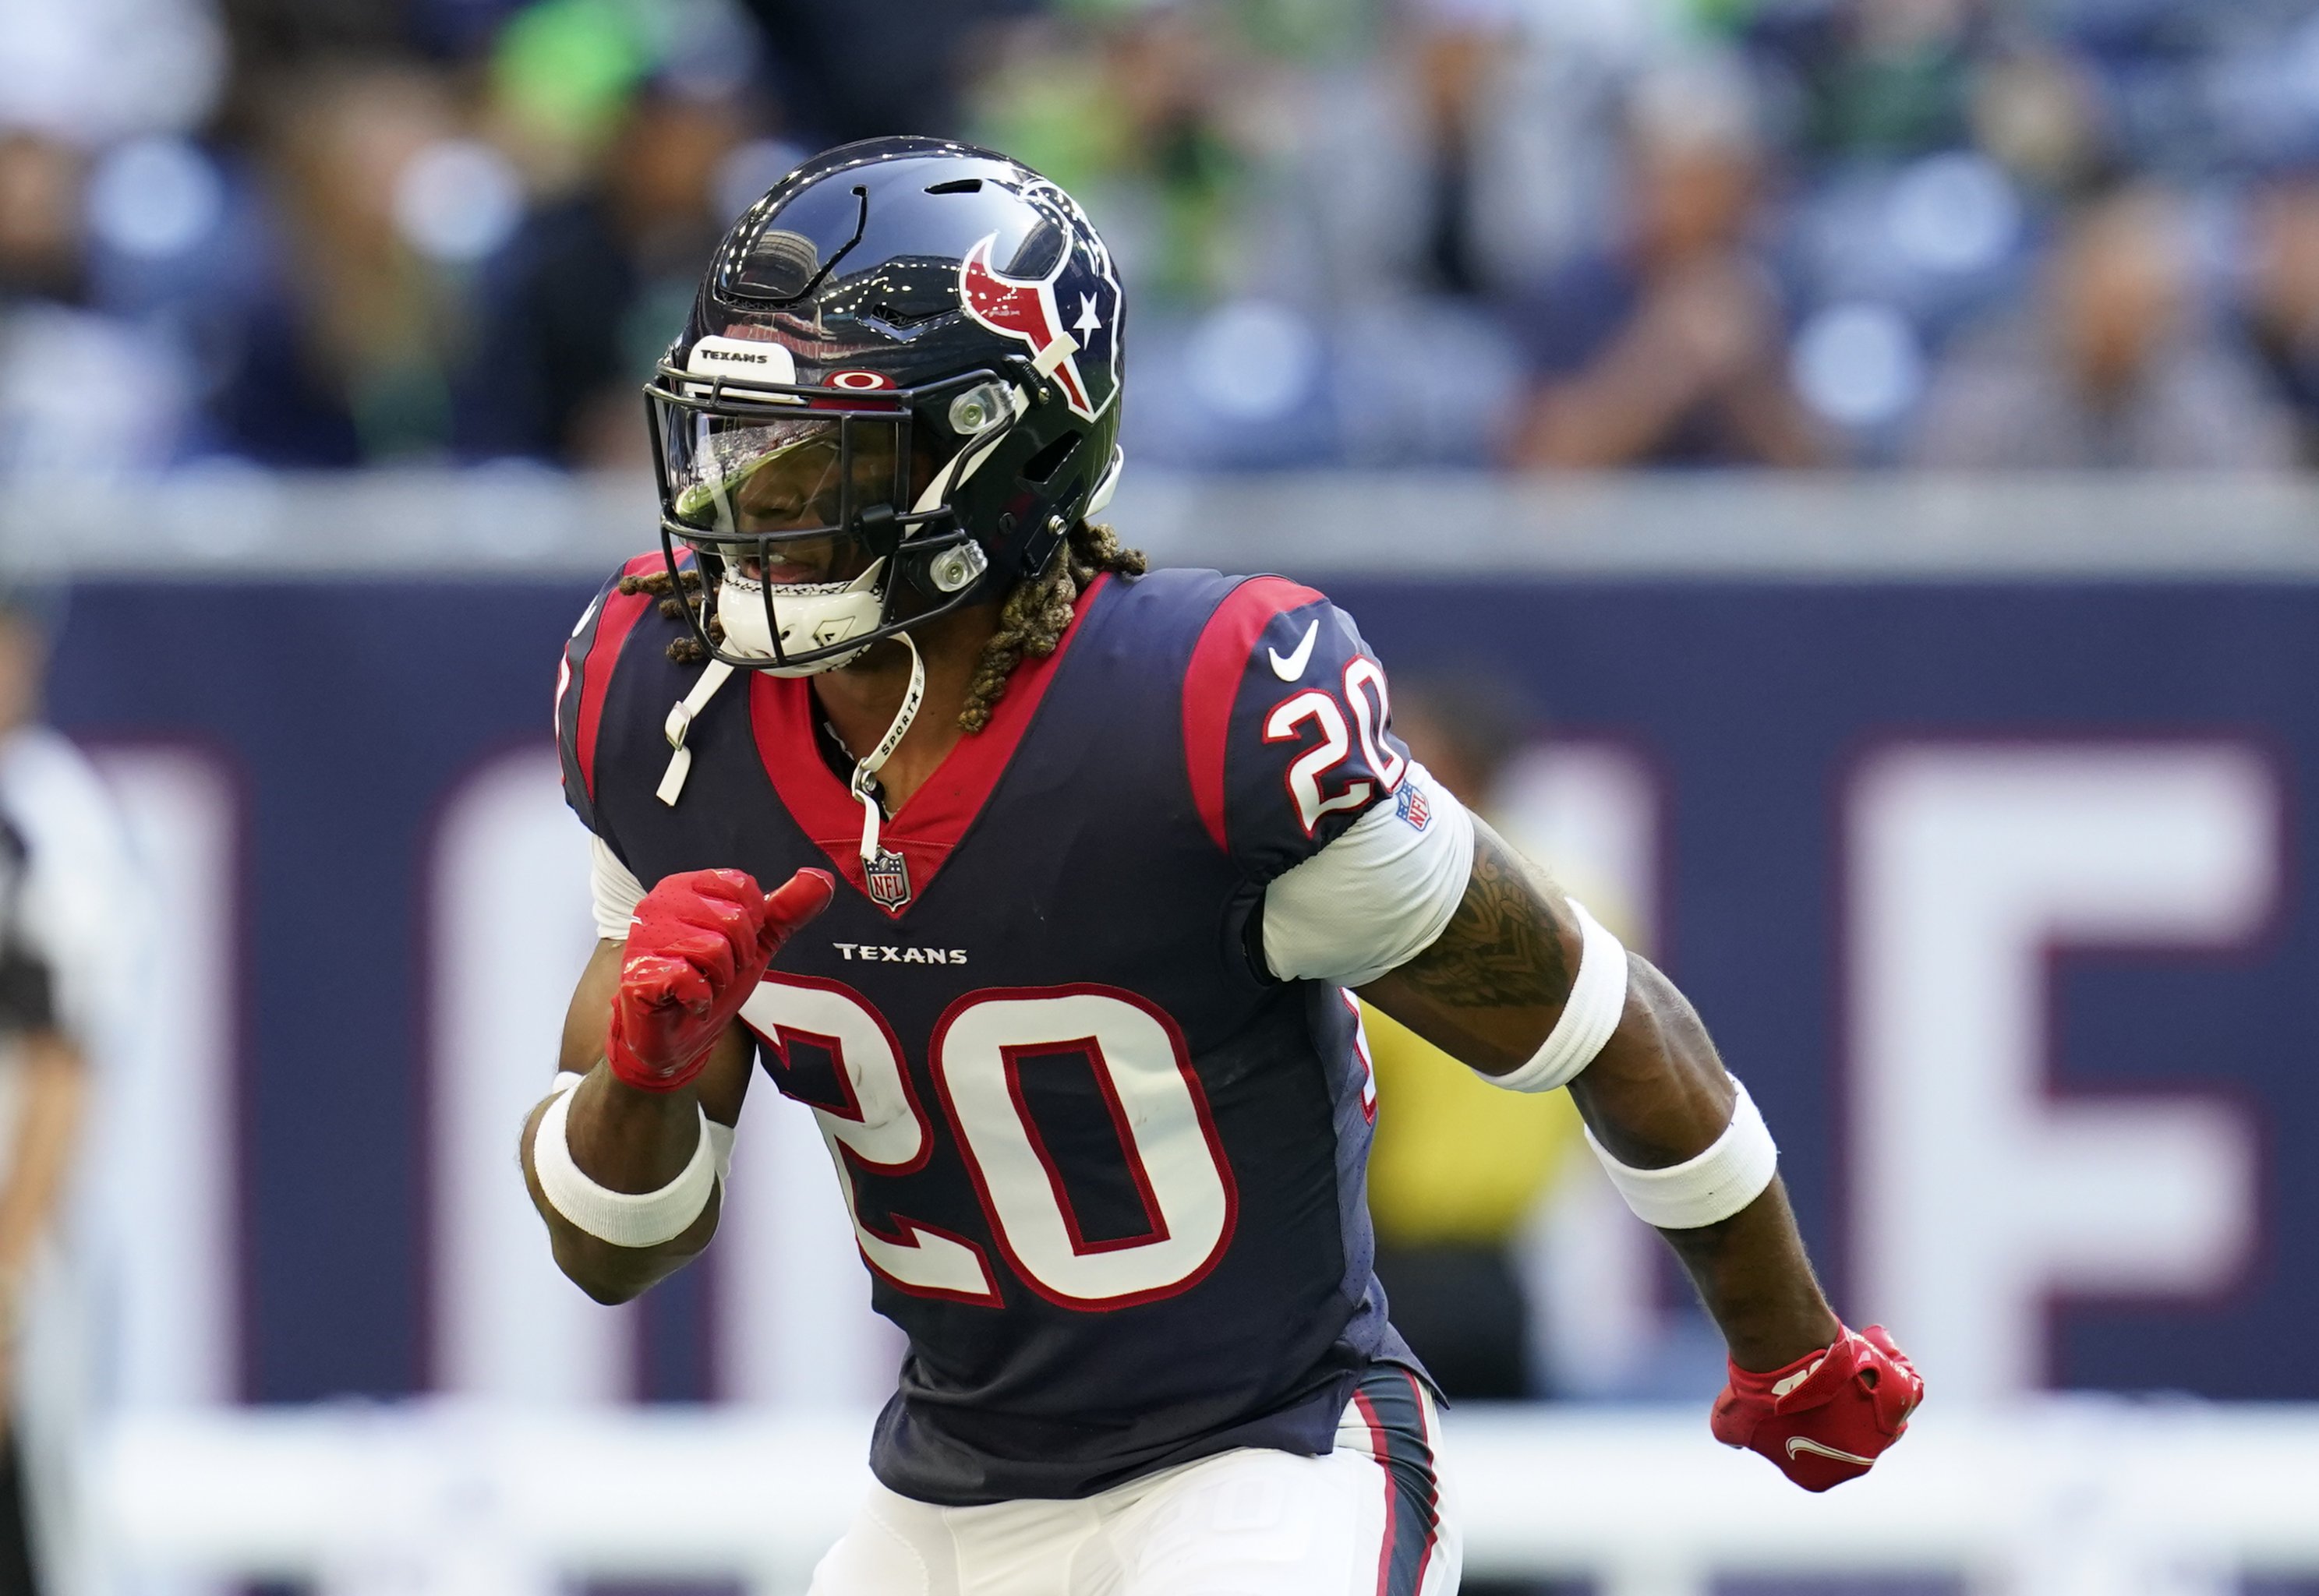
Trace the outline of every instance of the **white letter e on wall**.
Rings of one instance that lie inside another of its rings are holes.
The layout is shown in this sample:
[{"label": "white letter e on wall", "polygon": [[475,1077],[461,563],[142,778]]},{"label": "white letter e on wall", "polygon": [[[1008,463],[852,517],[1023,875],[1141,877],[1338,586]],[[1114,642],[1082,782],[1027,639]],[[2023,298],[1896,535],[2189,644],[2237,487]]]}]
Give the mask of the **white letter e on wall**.
[{"label": "white letter e on wall", "polygon": [[[2047,954],[2056,944],[2229,946],[2260,931],[2278,871],[2277,781],[2257,753],[2227,742],[1898,745],[1872,756],[1857,771],[1847,801],[1851,1182],[1855,1294],[1869,1316],[1888,1321],[1945,1398],[1993,1399],[2044,1384],[2045,1303],[2056,1292],[2161,1296],[2206,1294],[2228,1285],[2246,1260],[2255,1231],[2257,1154],[2252,1129],[2226,1100],[2197,1095],[2059,1097],[2049,1089]],[[2185,1076],[2209,1061],[2183,1059]]]}]

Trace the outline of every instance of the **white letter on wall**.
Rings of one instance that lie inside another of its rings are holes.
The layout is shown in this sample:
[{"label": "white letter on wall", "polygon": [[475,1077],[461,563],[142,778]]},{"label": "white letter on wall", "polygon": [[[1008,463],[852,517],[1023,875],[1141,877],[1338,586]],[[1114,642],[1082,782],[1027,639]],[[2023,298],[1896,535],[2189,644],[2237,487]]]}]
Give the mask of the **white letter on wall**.
[{"label": "white letter on wall", "polygon": [[609,1402],[624,1399],[633,1388],[634,1312],[593,1304],[555,1268],[545,1229],[525,1191],[515,1156],[522,1120],[552,1083],[564,1010],[593,944],[588,835],[563,804],[555,748],[546,744],[508,755],[473,773],[447,799],[431,861],[430,969],[436,1384],[446,1391],[501,1399]]},{"label": "white letter on wall", "polygon": [[[2049,1092],[2047,953],[2058,944],[2224,946],[2252,937],[2270,906],[2278,871],[2276,781],[2259,756],[2233,744],[1906,745],[1873,756],[1854,780],[1848,800],[1851,1170],[1856,1295],[1870,1316],[1888,1321],[1946,1398],[1998,1398],[2043,1383],[2044,1303],[2056,1291],[2157,1296],[2205,1294],[2228,1285],[2246,1258],[2255,1226],[2256,1149],[2250,1129],[2225,1101],[2193,1095],[2058,1100]],[[2183,1059],[2186,1075],[2211,1061]]]},{"label": "white letter on wall", "polygon": [[[217,755],[164,742],[106,745],[91,756],[116,803],[123,837],[105,838],[107,816],[93,812],[76,817],[86,831],[71,870],[77,891],[117,861],[101,857],[108,842],[125,843],[139,888],[101,914],[124,987],[102,1004],[97,1099],[88,1118],[86,1179],[95,1210],[96,1302],[104,1304],[83,1346],[119,1413],[230,1402],[239,1394],[241,1274],[237,1162],[242,922],[238,911],[243,796]],[[48,1522],[63,1587],[159,1596],[222,1596],[228,1583],[206,1575],[131,1572],[105,1560],[118,1549],[96,1534],[73,1550],[70,1516]],[[36,1448],[42,1407],[75,1400],[43,1379],[36,1326],[25,1356],[30,1385],[22,1419]]]},{"label": "white letter on wall", "polygon": [[[1671,1330],[1678,1322],[1660,1291],[1663,1241],[1629,1210],[1594,1159],[1584,1156],[1574,1142],[1524,1231],[1518,1256],[1533,1307],[1532,1336],[1538,1359],[1564,1393],[1591,1396],[1620,1395],[1648,1388],[1663,1375]],[[1557,736],[1511,759],[1492,794],[1467,796],[1490,807],[1492,821],[1515,847],[1548,866],[1566,888],[1637,951],[1649,953],[1658,946],[1663,800],[1657,771],[1637,750],[1613,741]]]},{"label": "white letter on wall", "polygon": [[720,1391],[736,1402],[779,1406],[857,1408],[874,1407],[892,1392],[905,1347],[900,1333],[870,1307],[871,1285],[832,1163],[811,1111],[783,1097],[762,1069],[752,1083],[735,1143],[733,1173],[720,1223],[717,1315]]},{"label": "white letter on wall", "polygon": [[149,897],[149,925],[137,927],[138,1004],[124,1019],[123,1053],[90,1132],[95,1186],[111,1213],[106,1232],[121,1250],[119,1398],[124,1408],[231,1402],[239,1386],[237,1303],[240,1295],[236,1147],[239,920],[236,912],[240,794],[211,754],[158,744],[103,749],[95,761],[113,793]]}]

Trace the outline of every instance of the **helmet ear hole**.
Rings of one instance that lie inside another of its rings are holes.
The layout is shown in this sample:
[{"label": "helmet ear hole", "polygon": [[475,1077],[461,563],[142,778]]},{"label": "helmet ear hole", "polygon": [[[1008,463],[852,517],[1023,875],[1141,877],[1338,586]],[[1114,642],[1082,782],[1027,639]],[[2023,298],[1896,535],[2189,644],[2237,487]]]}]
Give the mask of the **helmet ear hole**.
[{"label": "helmet ear hole", "polygon": [[1076,451],[1081,440],[1081,434],[1070,431],[1052,440],[1024,462],[1020,473],[1023,482],[1037,486],[1044,487]]}]

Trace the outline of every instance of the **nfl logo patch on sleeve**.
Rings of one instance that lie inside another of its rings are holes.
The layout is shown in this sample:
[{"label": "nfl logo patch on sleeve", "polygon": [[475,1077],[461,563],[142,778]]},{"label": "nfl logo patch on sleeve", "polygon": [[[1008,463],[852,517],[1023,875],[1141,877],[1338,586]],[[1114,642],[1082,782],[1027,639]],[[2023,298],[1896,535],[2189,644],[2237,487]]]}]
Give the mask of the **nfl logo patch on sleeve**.
[{"label": "nfl logo patch on sleeve", "polygon": [[1399,817],[1414,830],[1422,832],[1430,822],[1430,807],[1424,795],[1413,781],[1404,781],[1396,793],[1396,810]]},{"label": "nfl logo patch on sleeve", "polygon": [[881,847],[876,856],[864,864],[865,890],[871,900],[889,912],[898,912],[909,902],[912,895],[907,863],[903,856],[893,849]]}]

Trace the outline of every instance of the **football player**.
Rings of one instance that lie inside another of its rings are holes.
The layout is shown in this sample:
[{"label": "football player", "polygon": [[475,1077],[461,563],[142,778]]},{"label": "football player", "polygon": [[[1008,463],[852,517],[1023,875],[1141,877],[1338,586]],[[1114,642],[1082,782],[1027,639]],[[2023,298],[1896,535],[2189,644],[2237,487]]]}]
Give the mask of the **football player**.
[{"label": "football player", "polygon": [[1376,1102],[1352,990],[1511,1091],[1573,1089],[1611,1177],[1675,1247],[1728,1341],[1732,1366],[1712,1428],[1816,1491],[1863,1473],[1901,1431],[1922,1385],[1889,1339],[1841,1325],[1817,1287],[1776,1176],[1773,1139],[1680,993],[1468,814],[1394,735],[1386,676],[1347,615],[1283,578],[1150,571],[1095,522],[1118,480],[1123,294],[1105,245],[1068,195],[1017,162],[958,144],[893,138],[833,149],[793,172],[734,225],[647,395],[663,507],[662,548],[630,562],[586,610],[567,645],[557,709],[568,800],[593,834],[600,943],[569,1008],[558,1079],[523,1131],[525,1174],[564,1271],[602,1302],[635,1296],[707,1246],[743,1101],[756,1074],[819,1122],[880,1310],[908,1332],[907,1357],[872,1438],[873,1496],[816,1573],[815,1596],[1196,1591],[1412,1595],[1456,1589],[1460,1540],[1439,1472],[1435,1400],[1375,1283],[1363,1169]]}]

